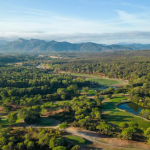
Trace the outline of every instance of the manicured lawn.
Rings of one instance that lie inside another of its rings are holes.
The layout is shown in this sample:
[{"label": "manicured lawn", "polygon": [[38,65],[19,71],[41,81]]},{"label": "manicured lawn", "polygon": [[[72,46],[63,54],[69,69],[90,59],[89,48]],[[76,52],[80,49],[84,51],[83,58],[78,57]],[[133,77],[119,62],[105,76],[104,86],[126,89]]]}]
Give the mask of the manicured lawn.
[{"label": "manicured lawn", "polygon": [[108,86],[112,86],[116,84],[120,84],[121,82],[122,81],[108,79],[102,78],[103,79],[97,78],[86,78],[86,80],[96,82],[100,84],[101,85]]},{"label": "manicured lawn", "polygon": [[[85,94],[88,95],[95,95],[97,92],[94,90],[93,89],[89,89],[87,93]],[[83,90],[80,90],[81,93],[84,94]]]},{"label": "manicured lawn", "polygon": [[95,90],[89,89],[87,93],[87,94],[91,95],[95,95],[97,92]]},{"label": "manicured lawn", "polygon": [[68,135],[67,137],[68,139],[76,144],[86,144],[86,140],[80,137],[76,136]]},{"label": "manicured lawn", "polygon": [[89,81],[93,81],[97,82],[101,85],[108,86],[112,86],[116,84],[120,84],[124,83],[124,82],[118,79],[114,79],[103,77],[96,75],[85,74],[75,73],[63,73],[65,74],[69,74],[75,76],[81,76],[85,77],[85,79]]},{"label": "manicured lawn", "polygon": [[116,104],[121,102],[121,100],[124,100],[128,98],[126,97],[115,97],[115,98],[107,100],[107,101],[102,104],[102,109],[103,113],[102,115],[103,119],[105,119],[108,123],[112,123],[113,124],[118,125],[122,122],[127,122],[125,123],[134,122],[138,123],[139,127],[146,129],[146,128],[150,127],[150,122],[143,119],[139,117],[133,115],[128,112],[124,112],[117,109]]}]

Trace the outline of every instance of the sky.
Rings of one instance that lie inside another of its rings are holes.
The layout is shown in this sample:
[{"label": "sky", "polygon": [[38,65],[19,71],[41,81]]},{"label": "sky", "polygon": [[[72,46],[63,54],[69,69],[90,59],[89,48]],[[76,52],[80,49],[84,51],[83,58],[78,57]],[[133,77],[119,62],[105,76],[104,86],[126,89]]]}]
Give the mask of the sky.
[{"label": "sky", "polygon": [[4,0],[0,0],[0,40],[6,40],[10,41],[15,40],[19,38],[29,39],[33,38],[36,39],[40,39],[48,41],[52,40],[61,41],[67,41],[73,43],[92,42],[104,44],[127,43],[137,43],[150,44],[150,0],[89,0]]}]

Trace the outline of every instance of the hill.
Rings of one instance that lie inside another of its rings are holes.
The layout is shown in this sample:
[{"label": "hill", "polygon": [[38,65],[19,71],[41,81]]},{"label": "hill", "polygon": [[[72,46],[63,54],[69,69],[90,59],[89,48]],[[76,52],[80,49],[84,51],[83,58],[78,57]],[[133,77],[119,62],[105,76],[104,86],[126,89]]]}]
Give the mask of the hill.
[{"label": "hill", "polygon": [[0,45],[6,44],[8,42],[5,40],[0,40]]},{"label": "hill", "polygon": [[0,52],[5,52],[9,51],[13,52],[17,51],[22,52],[38,52],[42,51],[49,52],[107,52],[118,51],[135,50],[135,48],[133,47],[131,47],[120,45],[115,44],[111,45],[98,44],[89,42],[85,43],[76,44],[76,43],[63,42],[51,41],[47,42],[43,40],[34,39],[28,40],[26,40],[21,38],[16,41],[8,42],[2,45],[0,45]]}]

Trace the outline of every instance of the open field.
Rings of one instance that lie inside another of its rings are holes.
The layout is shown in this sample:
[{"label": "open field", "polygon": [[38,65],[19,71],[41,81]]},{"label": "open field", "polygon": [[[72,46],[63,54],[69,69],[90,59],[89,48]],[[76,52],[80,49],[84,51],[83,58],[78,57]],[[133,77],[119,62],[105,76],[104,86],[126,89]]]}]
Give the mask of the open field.
[{"label": "open field", "polygon": [[102,113],[103,111],[102,115],[103,119],[105,119],[108,123],[112,123],[113,124],[118,125],[122,122],[126,122],[127,123],[131,122],[135,122],[139,124],[139,127],[146,129],[146,128],[150,127],[150,122],[138,117],[133,115],[128,112],[120,111],[116,106],[116,104],[122,102],[120,101],[125,100],[129,98],[127,97],[114,97],[114,98],[104,101],[102,105],[103,106],[102,109]]},{"label": "open field", "polygon": [[84,74],[76,73],[72,73],[62,72],[62,73],[71,75],[76,76],[80,76],[85,77],[86,80],[91,81],[97,82],[101,85],[106,86],[118,86],[121,85],[119,86],[127,84],[128,82],[123,81],[125,80],[115,79],[109,78],[96,75]]}]

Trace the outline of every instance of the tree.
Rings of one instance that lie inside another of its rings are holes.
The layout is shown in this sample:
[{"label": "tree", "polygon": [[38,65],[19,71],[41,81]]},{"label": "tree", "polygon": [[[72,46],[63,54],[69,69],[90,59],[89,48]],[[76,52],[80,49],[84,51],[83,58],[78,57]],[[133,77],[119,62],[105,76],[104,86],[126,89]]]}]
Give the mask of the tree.
[{"label": "tree", "polygon": [[134,122],[130,122],[129,125],[129,127],[132,127],[137,128],[138,126],[138,124]]},{"label": "tree", "polygon": [[27,149],[31,149],[32,150],[34,147],[34,142],[32,141],[30,141],[27,146]]},{"label": "tree", "polygon": [[68,123],[66,122],[61,124],[60,123],[59,128],[64,130],[69,127]]},{"label": "tree", "polygon": [[85,119],[87,119],[88,123],[91,119],[91,116],[86,116]]},{"label": "tree", "polygon": [[17,119],[17,113],[10,113],[7,117],[7,119],[10,124],[11,125],[15,124]]},{"label": "tree", "polygon": [[24,143],[22,141],[21,143],[17,143],[17,146],[16,146],[18,150],[23,150],[24,146]]},{"label": "tree", "polygon": [[28,139],[27,138],[24,142],[25,145],[29,145],[27,144],[31,141]]},{"label": "tree", "polygon": [[53,150],[66,150],[66,148],[62,146],[59,146],[52,149]]},{"label": "tree", "polygon": [[87,123],[87,119],[82,119],[77,122],[82,126],[83,126]]},{"label": "tree", "polygon": [[128,125],[129,124],[123,122],[119,124],[119,127],[123,128],[123,129],[127,127]]},{"label": "tree", "polygon": [[66,95],[61,95],[61,99],[65,100],[66,99]]},{"label": "tree", "polygon": [[14,143],[16,140],[14,136],[12,137],[11,138],[10,136],[9,141]]},{"label": "tree", "polygon": [[61,136],[60,138],[52,138],[49,143],[49,148],[53,148],[59,146],[63,146],[64,144],[64,140]]},{"label": "tree", "polygon": [[7,139],[5,137],[1,137],[0,140],[0,147],[5,146],[3,145],[7,145],[6,144]]},{"label": "tree", "polygon": [[95,95],[95,100],[97,104],[97,106],[100,106],[101,105],[101,101],[98,95]]},{"label": "tree", "polygon": [[9,146],[8,145],[4,145],[2,148],[2,150],[9,150]]},{"label": "tree", "polygon": [[29,134],[25,134],[24,138],[27,140],[30,140],[31,139],[31,135]]},{"label": "tree", "polygon": [[100,125],[99,125],[95,128],[101,130],[99,131],[106,133],[104,134],[108,134],[111,130],[112,127],[104,122],[101,122]]},{"label": "tree", "polygon": [[9,142],[8,144],[9,150],[12,150],[13,148],[14,143],[13,142]]},{"label": "tree", "polygon": [[150,139],[150,127],[148,128],[144,131],[144,136],[149,139]]},{"label": "tree", "polygon": [[125,128],[121,133],[121,137],[124,139],[128,139],[126,140],[132,139],[134,133],[138,132],[137,131],[136,129],[132,127],[127,127],[129,128]]},{"label": "tree", "polygon": [[99,111],[96,111],[95,114],[95,118],[99,120],[101,119],[101,115]]},{"label": "tree", "polygon": [[49,134],[46,134],[44,137],[44,144],[47,145],[49,144],[50,138]]},{"label": "tree", "polygon": [[87,93],[89,89],[89,87],[82,87],[82,91],[85,93]]},{"label": "tree", "polygon": [[71,150],[81,150],[81,147],[78,145],[74,145],[76,146],[73,146]]}]

